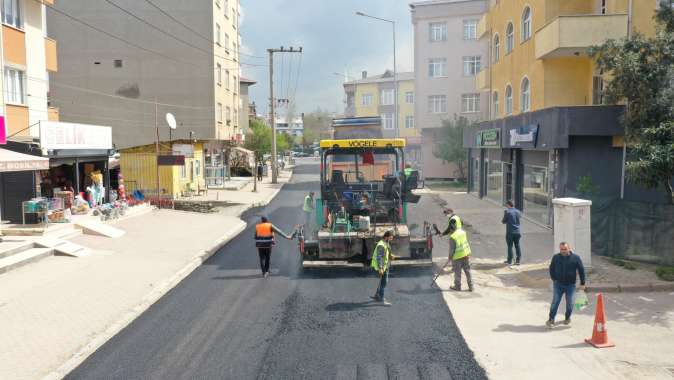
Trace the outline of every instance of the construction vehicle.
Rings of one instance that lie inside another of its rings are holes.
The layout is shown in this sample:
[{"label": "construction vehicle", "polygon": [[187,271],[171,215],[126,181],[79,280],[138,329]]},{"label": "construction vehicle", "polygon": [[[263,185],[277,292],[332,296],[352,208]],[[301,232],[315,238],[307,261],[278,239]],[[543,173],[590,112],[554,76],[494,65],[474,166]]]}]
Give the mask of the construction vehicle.
[{"label": "construction vehicle", "polygon": [[[432,224],[425,222],[415,227],[418,236],[411,233],[407,215],[408,204],[417,204],[421,196],[412,193],[420,184],[417,170],[405,177],[404,139],[367,138],[320,140],[320,197],[316,199],[316,221],[318,228],[313,231],[306,231],[302,228],[299,233],[299,247],[304,267],[341,266],[368,266],[376,243],[382,238],[385,231],[391,230],[395,234],[391,245],[393,253],[400,258],[392,264],[397,265],[426,266],[432,264],[433,233]],[[346,135],[353,135],[354,131],[349,131]],[[365,136],[373,134],[366,131]]]}]

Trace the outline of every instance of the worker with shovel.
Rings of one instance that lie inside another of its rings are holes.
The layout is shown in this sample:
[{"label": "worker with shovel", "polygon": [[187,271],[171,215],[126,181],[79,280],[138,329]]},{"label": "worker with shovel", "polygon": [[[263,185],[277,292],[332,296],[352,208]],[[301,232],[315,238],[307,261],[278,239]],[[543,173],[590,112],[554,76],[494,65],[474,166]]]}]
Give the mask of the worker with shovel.
[{"label": "worker with shovel", "polygon": [[389,306],[392,304],[384,298],[385,288],[388,282],[389,270],[391,261],[397,258],[395,255],[391,254],[391,250],[390,243],[393,239],[393,232],[389,230],[385,232],[382,239],[378,242],[372,255],[371,266],[375,271],[377,271],[380,277],[379,285],[375,294],[371,298],[382,303],[384,305]]},{"label": "worker with shovel", "polygon": [[461,270],[465,273],[468,286],[468,290],[472,292],[474,290],[470,268],[470,257],[471,251],[466,232],[460,227],[450,222],[449,229],[449,246],[449,259],[451,259],[454,273],[454,285],[449,288],[455,291],[461,291]]}]

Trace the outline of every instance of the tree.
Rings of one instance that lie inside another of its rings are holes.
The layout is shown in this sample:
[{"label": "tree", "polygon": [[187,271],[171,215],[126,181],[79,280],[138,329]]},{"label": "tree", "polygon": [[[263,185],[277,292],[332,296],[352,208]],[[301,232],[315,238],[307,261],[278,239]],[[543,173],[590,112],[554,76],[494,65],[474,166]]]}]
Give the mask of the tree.
[{"label": "tree", "polygon": [[317,108],[315,111],[305,114],[304,119],[304,133],[303,144],[306,148],[312,145],[315,140],[328,139],[331,137],[332,116],[329,112]]},{"label": "tree", "polygon": [[276,141],[277,152],[281,152],[289,150],[293,145],[293,137],[289,134],[281,132],[277,132],[277,136]]},{"label": "tree", "polygon": [[463,147],[463,135],[465,128],[469,126],[469,121],[464,117],[455,117],[454,120],[444,120],[443,125],[439,131],[439,137],[435,143],[433,151],[434,156],[447,162],[453,163],[457,166],[461,179],[466,179],[467,149]]},{"label": "tree", "polygon": [[596,59],[597,67],[612,78],[608,83],[604,91],[608,103],[626,102],[626,110],[622,122],[625,128],[626,143],[628,147],[628,158],[626,168],[628,181],[651,188],[663,186],[669,197],[670,203],[674,204],[672,181],[674,177],[674,130],[672,124],[674,120],[674,74],[674,13],[669,0],[662,2],[655,16],[656,24],[656,36],[650,39],[636,32],[629,37],[618,40],[608,40],[603,45],[594,47],[590,51],[591,56]]},{"label": "tree", "polygon": [[257,119],[251,121],[250,126],[250,130],[247,134],[244,147],[255,153],[256,162],[263,162],[263,156],[271,152],[271,135],[272,137],[271,129],[264,121]]}]

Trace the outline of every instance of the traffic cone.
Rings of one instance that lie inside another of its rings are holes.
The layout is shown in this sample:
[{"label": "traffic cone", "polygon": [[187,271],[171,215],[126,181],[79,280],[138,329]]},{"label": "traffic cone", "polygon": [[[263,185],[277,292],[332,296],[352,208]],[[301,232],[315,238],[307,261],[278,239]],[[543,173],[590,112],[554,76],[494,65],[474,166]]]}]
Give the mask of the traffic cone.
[{"label": "traffic cone", "polygon": [[590,344],[597,348],[615,347],[615,345],[608,340],[608,336],[606,326],[606,320],[604,308],[603,297],[600,292],[597,296],[597,303],[593,331],[591,339],[585,339],[585,342]]}]

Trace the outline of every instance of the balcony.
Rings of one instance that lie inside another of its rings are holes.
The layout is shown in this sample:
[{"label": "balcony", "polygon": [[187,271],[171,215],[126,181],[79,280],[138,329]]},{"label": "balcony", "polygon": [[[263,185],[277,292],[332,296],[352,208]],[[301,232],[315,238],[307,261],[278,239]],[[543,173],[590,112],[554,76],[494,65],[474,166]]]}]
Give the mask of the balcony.
[{"label": "balcony", "polygon": [[488,91],[490,88],[490,72],[489,67],[484,67],[476,76],[476,89],[480,90],[481,91]]},{"label": "balcony", "polygon": [[58,70],[57,48],[57,44],[55,40],[49,38],[45,38],[45,49],[46,69],[51,72],[57,72]]},{"label": "balcony", "polygon": [[485,13],[480,19],[477,25],[477,35],[478,39],[485,37],[489,30],[489,13]]},{"label": "balcony", "polygon": [[587,15],[559,16],[540,29],[535,34],[535,53],[537,59],[548,59],[573,56],[586,55],[589,47],[602,44],[606,39],[618,39],[627,35],[628,16],[624,14],[615,14],[613,15]]}]

